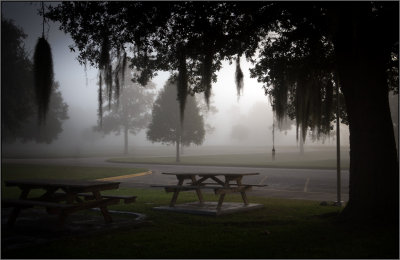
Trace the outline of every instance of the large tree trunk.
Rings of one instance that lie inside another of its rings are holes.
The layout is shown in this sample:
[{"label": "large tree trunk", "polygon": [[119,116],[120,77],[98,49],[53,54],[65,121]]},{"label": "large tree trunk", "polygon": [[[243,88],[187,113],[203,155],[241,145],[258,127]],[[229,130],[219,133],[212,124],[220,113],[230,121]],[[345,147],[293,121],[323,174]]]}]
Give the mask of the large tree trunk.
[{"label": "large tree trunk", "polygon": [[387,57],[378,35],[373,34],[379,30],[364,13],[368,13],[368,2],[361,4],[355,4],[346,8],[341,8],[334,40],[338,74],[346,104],[349,121],[350,141],[350,179],[349,200],[341,216],[354,221],[371,220],[398,223],[399,199],[399,183],[398,162],[393,128],[388,101],[388,89],[385,71],[385,62]]},{"label": "large tree trunk", "polygon": [[125,126],[124,129],[124,154],[127,155],[128,153],[128,127]]}]

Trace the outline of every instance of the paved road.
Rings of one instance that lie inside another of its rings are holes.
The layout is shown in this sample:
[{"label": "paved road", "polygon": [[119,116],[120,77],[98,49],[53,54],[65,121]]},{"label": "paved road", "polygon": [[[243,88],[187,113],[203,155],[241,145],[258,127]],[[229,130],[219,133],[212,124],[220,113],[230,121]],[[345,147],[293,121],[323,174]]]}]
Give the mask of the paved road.
[{"label": "paved road", "polygon": [[[222,172],[236,173],[251,172],[258,172],[261,174],[254,176],[248,176],[242,181],[245,183],[267,184],[268,186],[255,188],[248,195],[252,195],[285,198],[304,199],[332,202],[337,200],[336,181],[336,170],[300,169],[266,168],[238,167],[200,166],[176,165],[135,164],[119,163],[112,163],[106,162],[106,158],[94,157],[96,158],[68,158],[46,159],[3,159],[2,162],[36,164],[74,165],[79,166],[117,167],[130,168],[146,168],[151,170],[152,174],[143,176],[121,179],[121,187],[148,187],[153,184],[171,184],[176,183],[176,178],[172,176],[163,175],[162,172]],[[348,201],[349,172],[346,170],[341,172],[342,179],[341,183],[342,191],[341,195],[343,201]]]}]

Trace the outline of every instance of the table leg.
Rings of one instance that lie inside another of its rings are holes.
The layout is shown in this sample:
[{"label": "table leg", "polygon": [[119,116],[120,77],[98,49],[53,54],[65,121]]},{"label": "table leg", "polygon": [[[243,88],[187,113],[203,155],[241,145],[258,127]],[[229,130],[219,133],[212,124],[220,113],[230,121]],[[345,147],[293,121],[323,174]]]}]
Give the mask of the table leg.
[{"label": "table leg", "polygon": [[[225,193],[222,193],[219,198],[218,204],[217,207],[217,212],[219,212],[221,210],[225,195]],[[223,183],[223,187],[229,187],[230,185],[229,186],[230,179],[227,177],[225,177],[225,182]],[[221,181],[215,177],[213,179],[219,183],[222,183],[222,181]]]},{"label": "table leg", "polygon": [[[170,203],[170,207],[174,207],[175,204],[177,200],[179,193],[179,189],[176,189],[174,193]],[[178,185],[176,186],[182,186],[183,182],[184,182],[184,178],[183,178],[179,176],[177,176],[177,177],[179,181],[178,180]]]},{"label": "table leg", "polygon": [[224,200],[225,194],[221,194],[219,198],[219,199],[218,203],[217,208],[218,213],[220,211]]},{"label": "table leg", "polygon": [[[100,209],[103,215],[104,219],[106,223],[110,223],[112,222],[112,218],[108,211],[106,206],[100,206]],[[96,200],[99,201],[102,199],[102,198],[99,191],[93,191],[93,194]]]},{"label": "table leg", "polygon": [[[20,212],[21,208],[17,206],[15,206],[12,211],[8,219],[8,223],[6,223],[10,226],[12,226],[15,222]],[[28,188],[23,188],[20,196],[19,199],[26,199],[29,193],[30,189]]]},{"label": "table leg", "polygon": [[[250,204],[248,202],[247,196],[244,190],[243,192],[242,190],[241,195],[245,205],[246,205]],[[240,186],[242,185],[241,178],[238,178],[236,181],[239,187]]]},{"label": "table leg", "polygon": [[[200,204],[203,204],[204,200],[203,199],[202,193],[200,189],[196,189],[196,191]],[[195,176],[191,176],[192,183],[195,185],[199,185],[198,184],[196,180]]]}]

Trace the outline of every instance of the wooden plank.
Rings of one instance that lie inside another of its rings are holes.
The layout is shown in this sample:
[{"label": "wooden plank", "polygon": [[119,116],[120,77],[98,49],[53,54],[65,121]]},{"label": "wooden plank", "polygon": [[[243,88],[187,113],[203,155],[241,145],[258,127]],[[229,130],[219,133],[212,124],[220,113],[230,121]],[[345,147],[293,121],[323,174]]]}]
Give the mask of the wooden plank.
[{"label": "wooden plank", "polygon": [[195,182],[193,183],[192,181],[192,185],[203,185],[203,182],[209,178],[210,177],[203,177],[201,178]]},{"label": "wooden plank", "polygon": [[[19,207],[15,207],[12,211],[8,219],[8,223],[7,224],[11,226],[12,225],[14,224],[20,212],[21,208]],[[19,197],[20,200],[22,200],[26,199],[30,191],[30,188],[22,188],[22,191]]]},{"label": "wooden plank", "polygon": [[254,175],[258,175],[260,174],[255,172],[241,173],[198,173],[200,172],[194,173],[193,173],[175,172],[164,172],[161,174],[169,175],[173,175],[177,176],[184,175],[192,175],[196,176],[197,175],[201,177],[204,176],[229,176],[227,175],[235,176],[242,175],[240,176]]},{"label": "wooden plank", "polygon": [[[269,185],[263,184],[251,184],[245,183],[247,184],[241,184],[241,186],[246,186],[261,187],[265,187]],[[205,182],[198,184],[200,185],[215,185],[218,183],[203,183]],[[228,185],[233,186],[238,186],[238,184],[236,183],[231,183]],[[191,185],[194,183],[189,183],[187,184]]]},{"label": "wooden plank", "polygon": [[116,195],[102,195],[103,198],[106,198],[119,199],[123,200],[125,204],[131,203],[136,201],[137,196],[132,196]]},{"label": "wooden plank", "polygon": [[220,211],[224,200],[225,194],[226,193],[222,193],[219,198],[217,208],[217,213]]},{"label": "wooden plank", "polygon": [[[203,197],[201,191],[200,187],[199,189],[198,187],[196,190],[196,193],[198,197],[200,203],[203,203],[204,202]],[[195,184],[196,180],[195,176],[191,176],[191,178],[192,182],[194,182]]]},{"label": "wooden plank", "polygon": [[[170,203],[170,207],[174,207],[175,204],[177,200],[178,194],[179,196],[180,189],[176,189],[175,191],[174,189],[174,193]],[[179,178],[178,176],[179,181],[178,182],[178,186],[182,186],[182,185],[184,181],[184,179],[183,178]]]},{"label": "wooden plank", "polygon": [[17,186],[21,188],[41,188],[46,189],[53,188],[57,189],[60,188],[64,190],[85,192],[86,191],[91,191],[95,189],[100,190],[118,189],[120,182],[108,182],[100,181],[78,180],[70,180],[48,179],[21,179],[19,180],[6,180],[5,183],[6,186]]},{"label": "wooden plank", "polygon": [[230,190],[232,191],[227,193],[235,192],[239,192],[244,191],[251,190],[252,186],[253,185],[242,185],[240,186],[236,185],[232,187],[231,185],[226,187],[218,185],[211,186],[209,185],[192,186],[166,185],[152,185],[152,187],[160,187],[164,188],[168,192],[173,192],[176,190],[187,191],[191,190],[204,189],[225,190],[223,189]]},{"label": "wooden plank", "polygon": [[215,188],[215,194],[223,194],[239,192],[244,192],[252,189],[251,188],[250,186],[242,186],[240,187],[225,187]]},{"label": "wooden plank", "polygon": [[153,185],[150,187],[157,187],[164,188],[166,192],[175,192],[176,190],[183,191],[187,191],[201,189],[212,189],[219,188],[222,186],[205,186],[201,185],[197,186],[192,185],[188,186],[182,185],[183,186],[175,185]]},{"label": "wooden plank", "polygon": [[[242,189],[241,194],[242,198],[246,206],[247,204],[248,206],[248,201],[247,196],[244,189],[243,191]],[[241,179],[238,179],[237,182],[238,187],[241,187],[239,186],[243,183],[241,183]]]},{"label": "wooden plank", "polygon": [[[121,195],[101,195],[102,198],[113,198],[123,200],[125,204],[131,203],[136,201],[137,196]],[[95,198],[93,194],[87,193],[78,193],[77,196],[80,197],[84,197],[86,201],[87,200],[94,200]],[[65,193],[58,192],[54,194],[56,194],[60,196],[63,195],[65,195]]]},{"label": "wooden plank", "polygon": [[[96,200],[92,202],[99,202],[98,206],[100,209],[103,215],[105,222],[108,223],[112,222],[112,218],[107,209],[106,205],[101,203],[103,202],[101,195],[99,191],[93,191],[93,194]],[[116,202],[119,203],[119,199],[114,199],[118,201]],[[113,199],[108,199],[111,200]]]},{"label": "wooden plank", "polygon": [[65,209],[70,208],[75,206],[72,204],[66,204],[58,203],[43,201],[32,200],[24,199],[26,200],[18,199],[2,199],[2,205],[3,203],[9,206],[14,206],[29,207],[40,206],[38,207],[54,208]]},{"label": "wooden plank", "polygon": [[225,183],[214,176],[211,176],[209,177],[217,183],[223,186],[225,185]]}]

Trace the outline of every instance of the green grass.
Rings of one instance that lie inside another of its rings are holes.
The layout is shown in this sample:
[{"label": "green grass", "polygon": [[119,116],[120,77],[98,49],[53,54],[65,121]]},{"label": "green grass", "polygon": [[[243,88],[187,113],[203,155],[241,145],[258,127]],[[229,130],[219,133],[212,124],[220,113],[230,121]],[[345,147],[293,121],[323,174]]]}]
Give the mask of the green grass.
[{"label": "green grass", "polygon": [[[182,156],[180,164],[189,165],[202,165],[225,166],[235,166],[268,167],[291,168],[327,169],[336,169],[336,155],[330,151],[312,151],[300,156],[298,153],[284,153],[276,155],[276,160],[272,160],[270,153],[235,154],[191,156]],[[168,164],[176,164],[175,157],[171,156],[169,157],[138,157],[112,158],[107,161],[111,162],[136,163]],[[348,169],[349,165],[349,157],[342,157],[341,164],[342,169]]]},{"label": "green grass", "polygon": [[[138,195],[138,202],[131,204],[122,204],[111,207],[113,209],[145,213],[150,223],[134,228],[60,240],[46,244],[1,253],[3,258],[141,258],[333,258],[398,258],[398,230],[372,226],[346,225],[335,221],[335,217],[340,211],[338,207],[321,206],[315,201],[292,200],[249,196],[250,201],[263,204],[263,209],[217,217],[191,215],[178,213],[154,211],[153,206],[168,205],[171,195],[160,189],[136,189],[120,188],[117,193]],[[2,173],[3,180],[11,176],[26,177],[34,172],[37,177],[46,177],[47,167],[37,166],[33,169],[16,165],[6,165]],[[103,176],[104,172],[96,168],[70,167],[71,176],[92,172],[92,177],[97,178],[96,171]],[[196,200],[194,192],[182,192],[178,199],[178,203]],[[228,194],[226,201],[241,201],[240,195]],[[205,200],[217,201],[217,197],[211,193],[205,193]],[[52,170],[62,171],[66,167],[51,166]],[[118,171],[112,167],[105,170]],[[3,193],[10,195],[7,188]],[[43,170],[44,176],[39,175]]]}]

